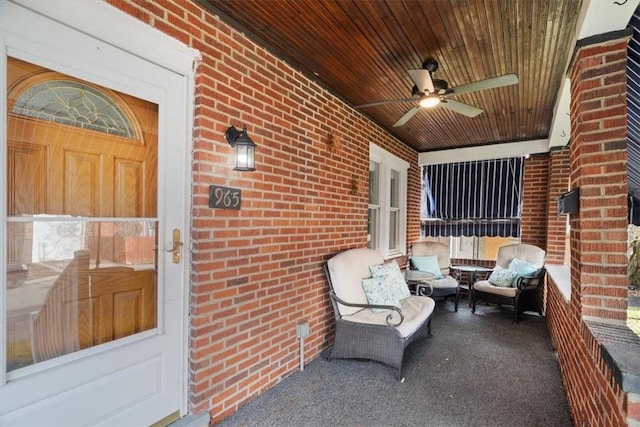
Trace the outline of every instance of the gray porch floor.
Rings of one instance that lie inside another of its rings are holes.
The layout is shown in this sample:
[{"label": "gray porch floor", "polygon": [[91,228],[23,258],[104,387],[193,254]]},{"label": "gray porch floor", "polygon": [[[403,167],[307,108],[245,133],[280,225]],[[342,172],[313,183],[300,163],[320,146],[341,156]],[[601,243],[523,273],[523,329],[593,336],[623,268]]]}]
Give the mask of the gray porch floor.
[{"label": "gray porch floor", "polygon": [[511,310],[494,306],[480,305],[476,314],[472,314],[464,298],[458,313],[453,312],[453,303],[438,301],[433,318],[433,337],[418,340],[407,348],[403,367],[404,383],[397,382],[395,370],[380,363],[360,360],[326,360],[321,357],[311,362],[303,371],[294,373],[229,417],[215,425],[220,427],[237,426],[406,426],[531,426],[562,427],[572,425],[568,405],[563,389],[555,353],[552,347],[545,318],[534,315],[522,315],[519,324],[513,324]]}]

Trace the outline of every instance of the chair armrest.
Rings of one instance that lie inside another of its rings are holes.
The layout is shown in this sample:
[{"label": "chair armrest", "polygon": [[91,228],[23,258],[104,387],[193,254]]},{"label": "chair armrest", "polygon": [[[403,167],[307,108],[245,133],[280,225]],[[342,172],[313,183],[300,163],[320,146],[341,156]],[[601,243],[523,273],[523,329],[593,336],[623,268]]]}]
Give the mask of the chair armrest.
[{"label": "chair armrest", "polygon": [[544,277],[547,270],[543,267],[535,274],[531,276],[526,276],[518,278],[517,284],[516,285],[519,290],[536,289],[542,287],[544,283]]},{"label": "chair armrest", "polygon": [[419,296],[427,297],[432,295],[433,291],[433,287],[431,283],[432,282],[418,282],[420,283],[416,283],[416,295]]},{"label": "chair armrest", "polygon": [[340,299],[334,292],[330,292],[330,297],[334,300],[341,304],[349,307],[353,307],[381,309],[392,310],[397,312],[400,316],[400,320],[396,325],[392,321],[394,316],[390,313],[386,318],[386,322],[388,326],[392,327],[396,327],[403,323],[404,317],[402,310],[395,306],[391,305],[376,305],[368,304],[350,303]]}]

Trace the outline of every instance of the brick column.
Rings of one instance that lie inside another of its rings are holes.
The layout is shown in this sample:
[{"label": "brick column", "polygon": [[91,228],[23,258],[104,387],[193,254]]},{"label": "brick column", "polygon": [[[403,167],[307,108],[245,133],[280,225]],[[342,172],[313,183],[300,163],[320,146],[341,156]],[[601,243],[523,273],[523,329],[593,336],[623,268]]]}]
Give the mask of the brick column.
[{"label": "brick column", "polygon": [[622,33],[618,39],[601,40],[596,37],[582,41],[575,52],[571,73],[571,96],[570,189],[580,188],[580,211],[570,217],[571,233],[572,303],[580,307],[582,315],[598,318],[625,321],[627,304],[627,259],[626,252],[627,216],[626,129],[627,125],[626,108],[626,70],[628,33]]},{"label": "brick column", "polygon": [[546,238],[547,234],[546,227],[546,223],[548,199],[547,187],[548,187],[549,163],[548,154],[542,155],[535,155],[525,160],[523,187],[523,192],[524,196],[522,204],[521,221],[521,242],[534,245],[546,250]]},{"label": "brick column", "polygon": [[570,173],[569,166],[569,148],[563,148],[551,151],[550,155],[548,187],[548,193],[549,201],[547,211],[547,263],[552,264],[563,264],[564,260],[565,250],[568,249],[566,243],[567,219],[567,215],[558,215],[557,199],[568,190]]}]

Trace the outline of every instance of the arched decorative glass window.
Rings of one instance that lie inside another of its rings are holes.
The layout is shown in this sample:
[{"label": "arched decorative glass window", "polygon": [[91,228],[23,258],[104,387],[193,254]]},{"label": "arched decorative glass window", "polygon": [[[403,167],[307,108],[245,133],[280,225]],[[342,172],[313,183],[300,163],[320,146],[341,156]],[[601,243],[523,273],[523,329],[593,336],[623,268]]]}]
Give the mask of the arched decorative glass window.
[{"label": "arched decorative glass window", "polygon": [[12,112],[16,114],[97,131],[128,138],[136,139],[134,127],[126,114],[116,102],[100,90],[77,81],[69,80],[48,80],[34,85],[22,93],[13,106]]}]

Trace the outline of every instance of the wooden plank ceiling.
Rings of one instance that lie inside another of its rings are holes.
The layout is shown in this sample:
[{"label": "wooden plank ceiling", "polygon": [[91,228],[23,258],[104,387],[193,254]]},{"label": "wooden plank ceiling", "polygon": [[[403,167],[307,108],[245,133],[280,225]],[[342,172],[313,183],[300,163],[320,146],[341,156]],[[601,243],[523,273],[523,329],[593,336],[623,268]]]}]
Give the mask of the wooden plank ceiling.
[{"label": "wooden plank ceiling", "polygon": [[519,84],[457,95],[450,98],[482,109],[483,113],[473,118],[443,108],[421,109],[405,126],[393,127],[397,120],[416,105],[416,101],[395,103],[360,109],[364,113],[419,152],[545,138],[549,136],[553,110],[573,47],[581,0],[329,0],[299,1],[285,0],[197,0],[203,5],[311,78],[319,82],[353,106],[380,101],[411,97],[414,83],[407,71],[421,68],[425,59],[434,58],[440,65],[432,77],[445,80],[452,87],[511,73],[518,74]]}]

